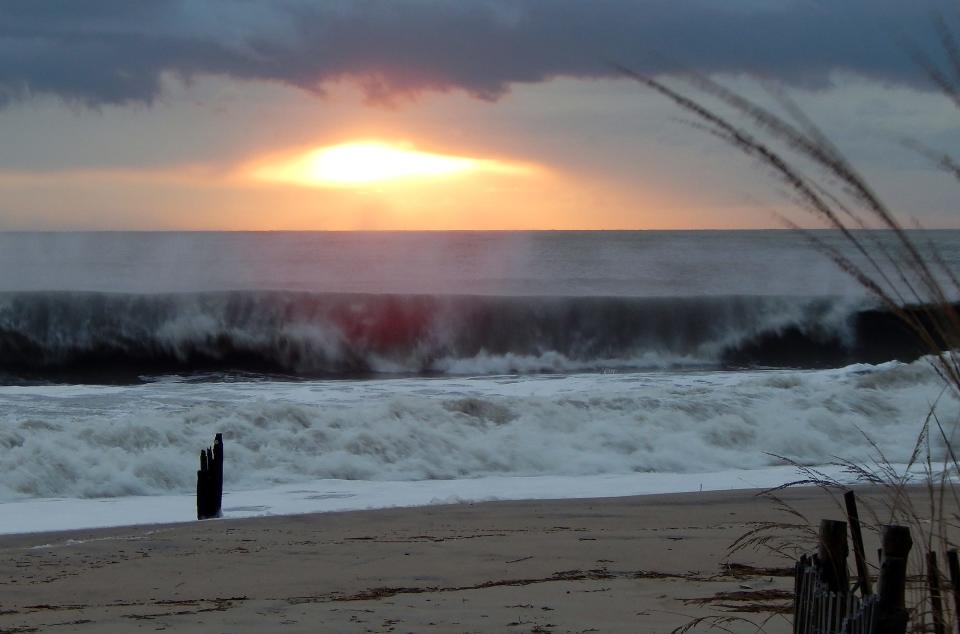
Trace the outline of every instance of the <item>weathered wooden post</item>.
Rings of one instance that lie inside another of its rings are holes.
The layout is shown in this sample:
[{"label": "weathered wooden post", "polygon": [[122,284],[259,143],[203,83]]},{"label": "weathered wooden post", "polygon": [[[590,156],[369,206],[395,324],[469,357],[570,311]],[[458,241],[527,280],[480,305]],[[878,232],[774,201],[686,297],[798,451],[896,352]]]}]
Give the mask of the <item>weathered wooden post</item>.
[{"label": "weathered wooden post", "polygon": [[197,507],[197,514],[198,520],[209,518],[208,511],[209,504],[208,499],[208,491],[209,487],[208,483],[209,475],[209,471],[207,458],[205,450],[200,450],[200,467],[197,473],[197,493],[196,497]]},{"label": "weathered wooden post", "polygon": [[904,526],[889,525],[882,528],[882,547],[883,557],[878,587],[879,599],[874,634],[905,634],[909,614],[905,608],[905,591],[908,556],[913,544],[909,529]]},{"label": "weathered wooden post", "polygon": [[213,447],[200,451],[200,468],[197,473],[197,515],[199,520],[221,517],[223,481],[223,449],[222,434],[217,433]]},{"label": "weathered wooden post", "polygon": [[846,562],[848,553],[847,532],[847,523],[842,521],[823,519],[820,526],[819,550],[818,554],[821,566],[820,576],[823,582],[832,592],[845,593],[849,591],[849,575]]},{"label": "weathered wooden post", "polygon": [[934,630],[935,634],[945,634],[945,625],[943,615],[940,580],[940,576],[936,553],[935,551],[929,551],[926,558],[927,566],[927,578],[930,597]]},{"label": "weathered wooden post", "polygon": [[947,554],[951,585],[954,603],[954,613],[957,624],[957,629],[960,633],[960,560],[956,549],[951,549]]},{"label": "weathered wooden post", "polygon": [[825,634],[839,631],[844,615],[838,606],[846,603],[849,592],[849,575],[847,567],[848,544],[847,539],[847,523],[843,521],[823,519],[820,525],[818,557],[819,568],[818,575],[820,582],[826,591],[817,593],[814,605],[819,615],[819,623],[815,630]]},{"label": "weathered wooden post", "polygon": [[213,450],[214,468],[213,472],[214,480],[214,485],[212,509],[215,517],[220,517],[222,513],[223,473],[223,464],[224,456],[222,434],[217,432],[213,446]]},{"label": "weathered wooden post", "polygon": [[847,491],[844,495],[855,559],[861,596],[866,597],[873,593],[872,587],[865,557],[865,552],[858,510],[854,491]]}]

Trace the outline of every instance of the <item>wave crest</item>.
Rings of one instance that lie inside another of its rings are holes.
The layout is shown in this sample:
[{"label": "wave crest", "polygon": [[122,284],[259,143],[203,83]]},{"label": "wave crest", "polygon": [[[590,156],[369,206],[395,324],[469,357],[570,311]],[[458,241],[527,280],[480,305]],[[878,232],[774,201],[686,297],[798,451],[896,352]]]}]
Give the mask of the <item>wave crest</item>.
[{"label": "wave crest", "polygon": [[155,295],[52,292],[0,294],[0,370],[8,380],[67,380],[79,382],[121,382],[165,374],[246,373],[303,377],[350,376],[369,374],[477,374],[592,371],[692,367],[824,367],[913,359],[921,352],[894,315],[840,298],[753,297],[741,296],[690,298],[574,298],[400,295],[342,295],[277,292],[231,292]]}]

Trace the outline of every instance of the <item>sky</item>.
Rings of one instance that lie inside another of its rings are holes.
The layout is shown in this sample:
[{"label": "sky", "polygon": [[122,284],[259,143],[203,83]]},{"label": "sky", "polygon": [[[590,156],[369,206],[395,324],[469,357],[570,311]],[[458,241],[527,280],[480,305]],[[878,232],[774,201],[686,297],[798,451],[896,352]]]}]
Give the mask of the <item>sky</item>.
[{"label": "sky", "polygon": [[832,139],[904,219],[928,227],[959,227],[954,180],[903,144],[906,139],[959,156],[958,106],[941,93],[918,59],[934,62],[949,81],[960,81],[939,38],[938,24],[960,33],[960,10],[953,4],[922,0],[463,0],[86,0],[3,0],[0,4],[0,230],[340,230],[765,228],[782,226],[782,215],[807,225],[807,218],[767,170],[699,128],[674,105],[622,74],[622,66],[698,95],[688,82],[691,73],[710,76],[744,95],[777,109],[776,94],[785,94]]}]

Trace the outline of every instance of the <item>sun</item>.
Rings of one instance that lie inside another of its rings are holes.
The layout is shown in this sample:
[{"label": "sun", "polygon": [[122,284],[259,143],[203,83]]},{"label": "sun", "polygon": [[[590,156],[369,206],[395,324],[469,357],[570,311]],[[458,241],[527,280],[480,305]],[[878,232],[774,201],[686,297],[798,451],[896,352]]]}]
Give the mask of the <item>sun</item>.
[{"label": "sun", "polygon": [[410,146],[391,144],[378,141],[356,141],[315,149],[276,161],[269,161],[254,168],[251,175],[258,180],[317,187],[345,187],[409,179],[429,179],[481,171],[511,173],[529,171],[524,166],[488,159],[471,158],[419,151]]},{"label": "sun", "polygon": [[306,176],[315,181],[338,183],[364,183],[410,177],[447,175],[476,169],[476,160],[402,149],[372,142],[359,142],[324,148],[310,153],[306,158]]}]

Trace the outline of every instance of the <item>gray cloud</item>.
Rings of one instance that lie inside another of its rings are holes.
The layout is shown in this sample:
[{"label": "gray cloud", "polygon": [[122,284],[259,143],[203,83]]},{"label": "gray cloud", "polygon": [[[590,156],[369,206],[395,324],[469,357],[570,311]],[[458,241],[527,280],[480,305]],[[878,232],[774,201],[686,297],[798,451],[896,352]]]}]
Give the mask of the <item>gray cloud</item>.
[{"label": "gray cloud", "polygon": [[384,99],[431,90],[462,90],[482,98],[496,98],[517,82],[538,82],[554,77],[600,77],[614,74],[606,62],[615,61],[655,75],[676,70],[673,59],[701,72],[745,73],[804,86],[826,86],[833,71],[847,71],[882,80],[923,86],[923,76],[897,41],[902,35],[936,50],[931,27],[937,4],[902,0],[402,0],[278,0],[270,2],[243,0],[5,0],[0,6],[0,103],[49,94],[89,105],[151,102],[161,91],[163,72],[189,78],[205,74],[280,82],[320,93],[329,82],[349,78],[361,81],[371,97]]}]

